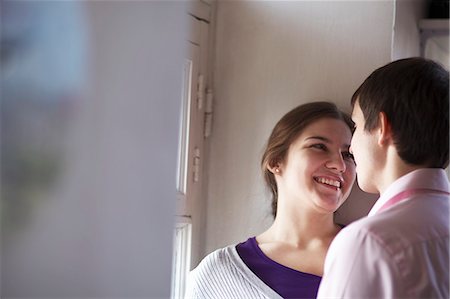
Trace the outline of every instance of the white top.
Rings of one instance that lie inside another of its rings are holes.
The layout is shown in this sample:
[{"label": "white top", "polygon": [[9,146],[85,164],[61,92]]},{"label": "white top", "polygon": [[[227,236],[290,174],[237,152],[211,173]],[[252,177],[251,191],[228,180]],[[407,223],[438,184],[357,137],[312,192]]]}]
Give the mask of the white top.
[{"label": "white top", "polygon": [[281,299],[282,297],[263,282],[247,267],[238,254],[234,245],[214,251],[206,256],[196,268],[190,272],[187,283],[186,298],[215,298],[219,299],[230,298],[246,298],[250,299],[257,298],[268,298]]},{"label": "white top", "polygon": [[412,172],[395,181],[382,195],[372,209],[368,216],[353,223],[342,230],[333,241],[326,257],[324,273],[318,294],[319,298],[449,298],[449,181],[443,169],[421,169]]}]

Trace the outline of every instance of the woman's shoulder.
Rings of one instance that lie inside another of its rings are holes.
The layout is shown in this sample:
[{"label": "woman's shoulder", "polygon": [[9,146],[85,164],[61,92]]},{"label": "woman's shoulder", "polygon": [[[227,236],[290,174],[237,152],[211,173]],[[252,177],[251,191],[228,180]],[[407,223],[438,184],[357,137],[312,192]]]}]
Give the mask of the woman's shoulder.
[{"label": "woman's shoulder", "polygon": [[233,255],[235,250],[235,245],[231,245],[226,247],[220,248],[210,253],[205,257],[202,260],[199,264],[192,272],[203,272],[216,271],[220,268],[225,266],[229,266],[230,262],[231,255]]},{"label": "woman's shoulder", "polygon": [[236,249],[236,245],[231,245],[214,251],[207,255],[189,275],[187,285],[186,298],[237,298],[237,294],[242,298],[282,298],[276,293],[263,283],[245,264],[240,257]]},{"label": "woman's shoulder", "polygon": [[224,277],[228,280],[233,279],[236,271],[233,270],[233,265],[229,256],[233,246],[223,247],[212,252],[202,259],[200,263],[189,273],[186,289],[186,298],[216,298],[218,294],[227,294],[230,287],[224,284]]}]

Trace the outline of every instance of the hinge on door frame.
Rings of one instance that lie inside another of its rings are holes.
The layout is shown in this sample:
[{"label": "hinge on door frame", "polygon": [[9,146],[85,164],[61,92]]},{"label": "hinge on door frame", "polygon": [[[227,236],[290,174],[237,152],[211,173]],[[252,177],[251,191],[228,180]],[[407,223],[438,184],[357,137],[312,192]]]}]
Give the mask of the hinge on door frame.
[{"label": "hinge on door frame", "polygon": [[201,74],[198,75],[197,86],[197,109],[200,110],[203,108],[204,98],[205,89],[204,84],[204,76]]},{"label": "hinge on door frame", "polygon": [[207,89],[206,94],[205,116],[204,121],[204,137],[207,138],[211,135],[212,127],[213,104],[213,93],[212,89]]},{"label": "hinge on door frame", "polygon": [[201,160],[200,153],[200,149],[197,147],[196,146],[194,150],[193,165],[193,180],[194,182],[198,182],[199,181],[200,173],[200,158]]}]

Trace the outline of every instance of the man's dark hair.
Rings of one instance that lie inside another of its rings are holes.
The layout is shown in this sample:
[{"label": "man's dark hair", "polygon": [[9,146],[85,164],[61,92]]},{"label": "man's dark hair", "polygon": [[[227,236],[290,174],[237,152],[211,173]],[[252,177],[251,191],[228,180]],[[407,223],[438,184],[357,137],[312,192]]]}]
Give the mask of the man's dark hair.
[{"label": "man's dark hair", "polygon": [[392,128],[394,143],[400,157],[407,163],[413,165],[420,165],[433,168],[444,168],[448,166],[449,160],[449,72],[436,62],[421,58],[408,58],[392,62],[374,71],[355,92],[351,100],[353,106],[357,101],[365,117],[365,131],[371,131],[379,125],[379,113],[384,111]]}]

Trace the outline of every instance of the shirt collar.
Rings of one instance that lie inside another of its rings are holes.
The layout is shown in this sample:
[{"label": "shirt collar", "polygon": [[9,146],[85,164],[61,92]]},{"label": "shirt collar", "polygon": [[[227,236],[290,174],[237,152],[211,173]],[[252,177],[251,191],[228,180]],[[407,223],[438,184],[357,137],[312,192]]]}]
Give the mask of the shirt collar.
[{"label": "shirt collar", "polygon": [[450,192],[450,183],[444,170],[439,168],[425,168],[421,169],[415,170],[399,178],[390,185],[380,197],[370,211],[368,216],[373,216],[393,197],[403,191],[410,189],[429,189],[446,192]]}]

